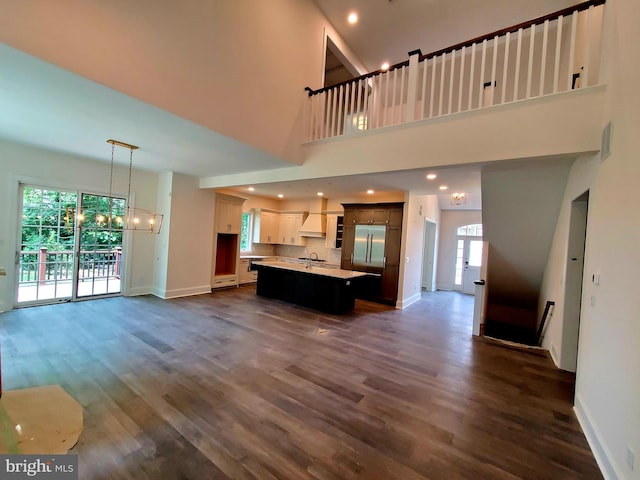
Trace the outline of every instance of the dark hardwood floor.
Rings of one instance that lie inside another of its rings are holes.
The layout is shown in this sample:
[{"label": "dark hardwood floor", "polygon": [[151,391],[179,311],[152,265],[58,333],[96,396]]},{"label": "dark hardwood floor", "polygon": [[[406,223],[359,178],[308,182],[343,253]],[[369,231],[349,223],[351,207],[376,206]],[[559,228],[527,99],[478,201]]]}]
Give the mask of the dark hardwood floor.
[{"label": "dark hardwood floor", "polygon": [[353,314],[334,316],[255,296],[255,285],[196,297],[166,301],[153,297],[117,298],[16,310],[0,315],[4,388],[11,389],[58,383],[84,406],[84,431],[72,452],[79,455],[80,479],[307,479],[584,479],[602,478],[572,410],[573,375],[557,370],[547,356],[538,351],[523,351],[471,337],[472,298],[447,291],[423,295],[422,301],[402,311],[358,300]]}]

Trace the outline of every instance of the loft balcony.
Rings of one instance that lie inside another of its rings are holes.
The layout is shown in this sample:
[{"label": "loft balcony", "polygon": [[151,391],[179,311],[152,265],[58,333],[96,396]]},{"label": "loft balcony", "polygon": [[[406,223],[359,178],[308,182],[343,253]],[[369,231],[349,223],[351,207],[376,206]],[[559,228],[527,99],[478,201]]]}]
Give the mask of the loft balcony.
[{"label": "loft balcony", "polygon": [[417,50],[409,53],[409,60],[392,66],[386,71],[378,70],[344,82],[317,90],[307,89],[309,95],[306,108],[305,141],[313,143],[322,140],[338,138],[352,139],[367,132],[470,112],[490,109],[499,105],[518,104],[529,104],[533,99],[562,98],[580,91],[585,92],[601,84],[601,32],[605,0],[594,0],[426,55]]}]

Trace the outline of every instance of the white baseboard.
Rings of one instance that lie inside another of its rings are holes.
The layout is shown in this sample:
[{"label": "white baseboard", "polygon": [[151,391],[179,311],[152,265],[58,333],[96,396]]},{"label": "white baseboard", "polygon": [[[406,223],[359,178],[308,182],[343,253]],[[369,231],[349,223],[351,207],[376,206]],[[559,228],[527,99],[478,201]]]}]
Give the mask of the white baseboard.
[{"label": "white baseboard", "polygon": [[561,368],[560,367],[559,359],[557,357],[557,353],[554,345],[552,343],[549,350],[552,360],[557,368]]},{"label": "white baseboard", "polygon": [[397,303],[397,308],[403,309],[406,308],[414,303],[415,303],[421,299],[421,293],[418,293],[406,299],[404,299],[398,302]]},{"label": "white baseboard", "polygon": [[586,406],[582,400],[580,394],[576,394],[574,410],[575,413],[598,465],[605,480],[621,480],[625,478],[616,463],[613,456],[602,439],[602,437],[593,419]]},{"label": "white baseboard", "polygon": [[152,293],[157,296],[164,299],[168,299],[184,297],[211,293],[211,285],[201,285],[203,286],[190,287],[186,288],[174,289],[162,291],[154,290]]},{"label": "white baseboard", "polygon": [[0,302],[0,313],[9,311],[13,309],[13,305],[8,303],[9,302],[1,301]]},{"label": "white baseboard", "polygon": [[124,296],[136,296],[147,295],[152,293],[152,287],[150,286],[144,286],[140,287],[134,287],[127,289],[126,295]]}]

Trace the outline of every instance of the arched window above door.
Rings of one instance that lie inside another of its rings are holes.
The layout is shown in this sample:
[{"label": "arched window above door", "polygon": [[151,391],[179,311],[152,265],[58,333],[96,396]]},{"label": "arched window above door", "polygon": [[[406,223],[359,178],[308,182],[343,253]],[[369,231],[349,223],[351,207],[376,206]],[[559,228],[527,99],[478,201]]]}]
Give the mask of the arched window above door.
[{"label": "arched window above door", "polygon": [[483,233],[482,232],[482,224],[472,224],[468,225],[462,226],[457,229],[457,236],[473,236],[482,237]]}]

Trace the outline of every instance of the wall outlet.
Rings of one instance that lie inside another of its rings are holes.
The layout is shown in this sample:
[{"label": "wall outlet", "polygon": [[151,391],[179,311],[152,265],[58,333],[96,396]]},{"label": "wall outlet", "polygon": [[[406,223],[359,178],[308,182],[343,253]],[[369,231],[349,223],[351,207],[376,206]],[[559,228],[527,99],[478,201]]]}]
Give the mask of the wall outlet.
[{"label": "wall outlet", "polygon": [[635,454],[631,447],[627,446],[626,455],[626,462],[631,471],[635,470],[634,469],[635,458]]}]

